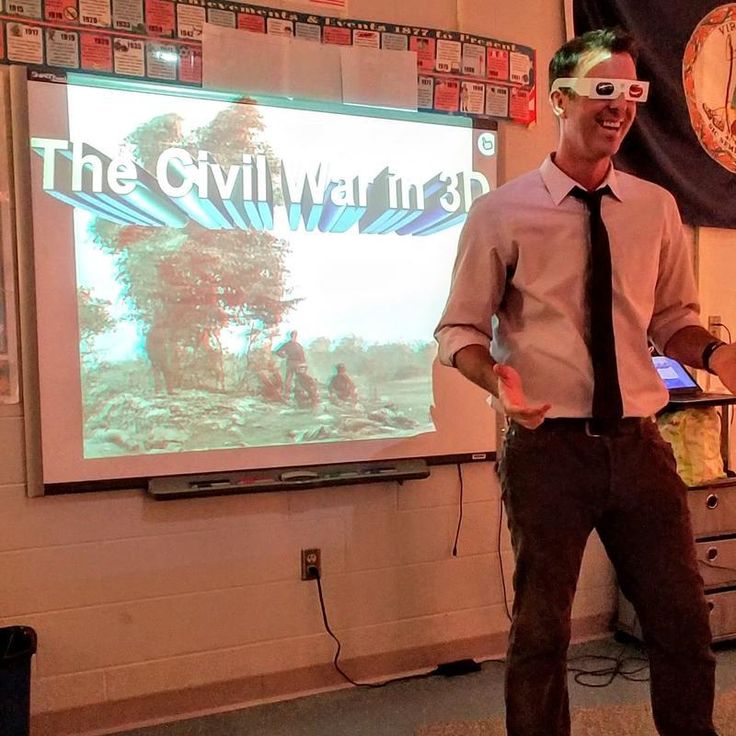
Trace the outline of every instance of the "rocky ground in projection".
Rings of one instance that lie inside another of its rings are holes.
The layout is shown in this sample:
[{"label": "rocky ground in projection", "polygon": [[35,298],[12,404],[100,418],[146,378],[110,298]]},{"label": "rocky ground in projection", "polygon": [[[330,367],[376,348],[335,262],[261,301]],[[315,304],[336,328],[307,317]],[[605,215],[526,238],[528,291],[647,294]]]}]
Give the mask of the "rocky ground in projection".
[{"label": "rocky ground in projection", "polygon": [[408,436],[431,429],[427,399],[426,379],[413,378],[396,381],[378,395],[353,402],[337,403],[330,401],[325,383],[317,383],[318,395],[312,406],[298,406],[294,398],[287,401],[269,401],[259,396],[243,395],[239,390],[182,388],[171,393],[154,391],[149,387],[139,387],[131,370],[107,370],[105,380],[90,381],[85,387],[84,450],[86,458],[226,448],[257,447],[309,442],[323,442]]}]

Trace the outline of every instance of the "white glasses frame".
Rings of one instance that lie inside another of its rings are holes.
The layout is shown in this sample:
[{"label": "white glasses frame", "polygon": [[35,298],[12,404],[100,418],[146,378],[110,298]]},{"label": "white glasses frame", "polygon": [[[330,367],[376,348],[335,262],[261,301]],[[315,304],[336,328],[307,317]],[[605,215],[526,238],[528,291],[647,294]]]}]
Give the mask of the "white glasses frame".
[{"label": "white glasses frame", "polygon": [[554,80],[550,93],[562,89],[569,89],[580,95],[593,99],[616,99],[623,94],[626,100],[641,103],[647,101],[649,89],[649,82],[640,80],[607,78],[573,77],[575,78],[559,78]]}]

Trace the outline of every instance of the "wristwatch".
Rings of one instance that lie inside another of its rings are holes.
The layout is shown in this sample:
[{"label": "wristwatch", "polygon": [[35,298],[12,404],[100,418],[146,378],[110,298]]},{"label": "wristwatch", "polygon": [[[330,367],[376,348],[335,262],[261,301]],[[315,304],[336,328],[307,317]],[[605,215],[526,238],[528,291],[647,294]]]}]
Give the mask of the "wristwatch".
[{"label": "wristwatch", "polygon": [[703,350],[701,360],[704,369],[710,373],[715,374],[710,365],[710,361],[713,354],[718,348],[727,344],[723,341],[719,340],[715,340],[708,343]]}]

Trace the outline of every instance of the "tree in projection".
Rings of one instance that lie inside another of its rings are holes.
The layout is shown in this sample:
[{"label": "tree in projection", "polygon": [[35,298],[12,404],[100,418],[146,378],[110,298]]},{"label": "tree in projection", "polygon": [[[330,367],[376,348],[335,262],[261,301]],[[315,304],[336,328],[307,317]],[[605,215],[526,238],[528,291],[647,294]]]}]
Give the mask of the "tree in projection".
[{"label": "tree in projection", "polygon": [[79,288],[77,293],[78,305],[79,333],[82,353],[86,355],[91,349],[91,344],[95,337],[113,328],[115,323],[109,312],[111,305],[110,301],[93,296],[90,288]]},{"label": "tree in projection", "polygon": [[[183,229],[120,225],[97,217],[91,226],[93,239],[105,251],[115,256],[118,282],[131,313],[146,332],[145,348],[156,380],[156,389],[170,392],[178,388],[223,388],[242,382],[246,353],[234,376],[227,380],[220,335],[224,327],[240,327],[246,348],[266,340],[297,301],[288,297],[285,261],[289,244],[265,231],[208,229],[191,220]],[[169,147],[187,150],[196,160],[197,151],[207,151],[220,166],[242,163],[243,153],[265,154],[273,173],[277,173],[277,160],[264,138],[265,128],[254,104],[235,104],[223,110],[207,124],[185,135],[182,118],[175,114],[156,116],[129,134],[125,141],[134,159],[149,172],[154,172],[159,155]]]}]

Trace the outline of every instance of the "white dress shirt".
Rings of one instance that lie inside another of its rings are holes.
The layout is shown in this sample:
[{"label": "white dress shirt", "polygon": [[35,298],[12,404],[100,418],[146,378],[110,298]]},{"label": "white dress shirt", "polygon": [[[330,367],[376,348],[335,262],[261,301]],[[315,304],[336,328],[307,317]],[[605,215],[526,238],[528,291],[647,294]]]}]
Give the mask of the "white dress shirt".
[{"label": "white dress shirt", "polygon": [[[461,234],[448,302],[435,333],[441,362],[452,366],[455,352],[474,343],[490,348],[493,360],[513,366],[520,373],[529,405],[552,403],[549,417],[587,417],[591,415],[593,374],[588,347],[589,332],[585,285],[589,274],[589,218],[584,204],[568,194],[578,183],[561,171],[549,156],[536,171],[532,171],[475,200]],[[675,200],[666,190],[654,184],[611,168],[604,182],[612,191],[602,201],[602,216],[609,235],[613,275],[613,315],[618,371],[625,416],[650,416],[667,403],[668,393],[650,360],[648,337],[661,351],[671,336],[683,327],[701,324],[690,256]]]}]

